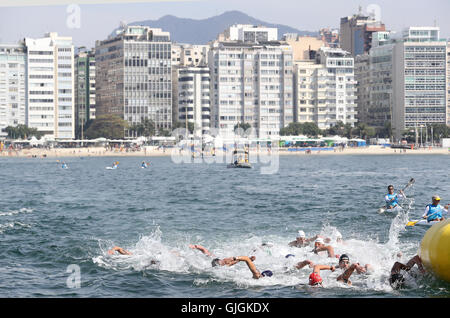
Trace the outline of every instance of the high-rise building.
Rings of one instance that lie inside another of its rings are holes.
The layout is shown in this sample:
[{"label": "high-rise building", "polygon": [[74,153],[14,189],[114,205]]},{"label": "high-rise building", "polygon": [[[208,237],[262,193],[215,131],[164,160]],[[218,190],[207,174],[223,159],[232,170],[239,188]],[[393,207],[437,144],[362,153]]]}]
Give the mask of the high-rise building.
[{"label": "high-rise building", "polygon": [[27,49],[27,79],[28,83],[27,92],[27,109],[26,124],[31,128],[36,128],[48,136],[58,139],[73,139],[75,136],[75,112],[74,89],[74,49],[71,37],[62,37],[55,33],[51,32],[46,34],[44,38],[35,39],[25,38],[24,42]]},{"label": "high-rise building", "polygon": [[383,41],[374,40],[370,53],[370,102],[368,113],[373,115],[367,117],[367,124],[375,126],[381,126],[387,121],[391,121],[394,137],[397,140],[401,139],[405,130],[428,126],[433,124],[448,123],[447,89],[448,83],[448,66],[447,41],[439,38],[439,27],[410,27],[405,29],[400,37],[392,33],[388,34],[384,33],[376,35]]},{"label": "high-rise building", "polygon": [[[261,28],[261,35],[258,30],[253,30],[254,37],[243,33],[238,39],[242,40],[215,41],[211,46],[208,60],[211,73],[211,117],[212,127],[218,128],[221,135],[228,135],[233,133],[235,125],[239,123],[248,123],[253,127],[258,137],[278,136],[280,129],[286,126],[294,120],[293,105],[293,61],[292,48],[285,42],[269,41],[275,37],[274,32]],[[267,42],[261,41],[261,39],[268,40]]]},{"label": "high-rise building", "polygon": [[171,56],[172,60],[172,118],[173,125],[179,121],[180,121],[178,99],[178,77],[179,75],[178,70],[188,67],[204,67],[208,65],[208,57],[209,45],[176,44],[172,42],[172,52]]},{"label": "high-rise building", "polygon": [[350,52],[354,56],[366,53],[368,53],[371,47],[372,39],[372,34],[375,32],[385,31],[385,25],[371,16],[367,16],[360,13],[350,16],[341,18],[339,39],[341,48],[346,51]]},{"label": "high-rise building", "polygon": [[356,96],[357,112],[356,117],[359,122],[365,123],[369,121],[369,117],[374,115],[373,110],[369,113],[369,108],[371,100],[370,91],[371,82],[370,61],[370,56],[367,54],[363,54],[355,56],[355,66],[354,70],[356,83]]},{"label": "high-rise building", "polygon": [[350,53],[338,48],[321,47],[318,52],[315,60],[303,61],[296,61],[294,70],[295,76],[295,122],[315,122],[321,130],[332,127],[339,121],[353,125],[356,123],[356,106],[355,101],[356,97],[356,93],[354,73],[354,59]]},{"label": "high-rise building", "polygon": [[446,123],[447,117],[446,97],[447,83],[446,69],[447,65],[447,41],[439,38],[439,27],[410,27],[403,32],[403,38],[395,43],[393,54],[393,115],[392,122],[395,136],[398,140],[406,128],[425,126],[436,123]]},{"label": "high-rise building", "polygon": [[202,134],[208,134],[210,130],[210,77],[209,66],[198,67],[190,66],[192,67],[183,67],[178,69],[178,88],[179,122],[186,123],[193,123],[196,130],[201,131]]},{"label": "high-rise building", "polygon": [[95,107],[96,109],[95,98],[96,93],[95,86],[95,55],[94,51],[85,52],[81,51],[75,57],[75,108],[76,136],[78,138],[84,138],[83,132],[86,124],[89,120],[95,119]]},{"label": "high-rise building", "polygon": [[[149,119],[155,123],[157,129],[170,129],[172,125],[172,79],[170,34],[161,30],[143,26],[128,26],[124,25],[106,40],[96,42],[96,112],[97,117],[104,114],[115,114],[126,120],[131,125],[140,123],[145,119]],[[127,136],[131,135],[126,131]]]},{"label": "high-rise building", "polygon": [[24,45],[14,44],[0,44],[0,137],[4,137],[8,134],[3,130],[9,126],[16,126],[20,124],[24,125],[26,121],[26,54]]}]

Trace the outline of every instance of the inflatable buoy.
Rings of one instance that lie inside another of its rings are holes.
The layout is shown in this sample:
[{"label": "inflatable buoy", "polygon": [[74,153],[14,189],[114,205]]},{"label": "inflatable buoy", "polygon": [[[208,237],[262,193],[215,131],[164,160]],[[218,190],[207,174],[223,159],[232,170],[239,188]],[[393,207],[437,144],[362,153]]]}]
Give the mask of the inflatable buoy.
[{"label": "inflatable buoy", "polygon": [[430,271],[440,278],[450,283],[450,220],[445,220],[434,225],[426,232],[421,242],[419,253],[419,255],[426,269]]}]

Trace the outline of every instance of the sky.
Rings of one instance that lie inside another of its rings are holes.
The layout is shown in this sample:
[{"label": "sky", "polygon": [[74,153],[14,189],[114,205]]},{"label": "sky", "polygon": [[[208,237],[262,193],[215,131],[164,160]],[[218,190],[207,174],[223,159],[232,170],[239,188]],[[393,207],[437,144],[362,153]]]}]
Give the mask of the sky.
[{"label": "sky", "polygon": [[[375,8],[386,28],[398,32],[409,26],[432,26],[436,24],[441,28],[441,38],[450,38],[450,21],[448,17],[450,10],[450,0],[444,0],[322,0],[310,1],[300,0],[217,0],[174,1],[155,0],[142,3],[146,0],[127,1],[111,0],[107,4],[108,0],[94,0],[95,4],[86,4],[90,0],[49,0],[45,1],[31,0],[1,0],[0,5],[0,43],[16,43],[25,37],[36,38],[43,37],[45,32],[56,32],[63,36],[72,36],[75,46],[95,47],[95,40],[104,40],[123,21],[128,23],[150,19],[155,20],[165,15],[172,15],[182,18],[203,19],[218,15],[231,10],[238,10],[255,18],[270,23],[284,24],[300,30],[315,31],[325,27],[338,28],[341,17],[354,15],[361,7],[363,14]],[[48,5],[25,6],[32,2]],[[68,3],[78,3],[77,7],[71,7]]]}]

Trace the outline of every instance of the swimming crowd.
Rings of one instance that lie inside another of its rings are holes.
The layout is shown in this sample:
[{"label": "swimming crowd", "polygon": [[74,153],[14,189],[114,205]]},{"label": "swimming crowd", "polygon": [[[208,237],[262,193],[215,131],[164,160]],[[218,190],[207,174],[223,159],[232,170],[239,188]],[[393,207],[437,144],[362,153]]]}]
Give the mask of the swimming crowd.
[{"label": "swimming crowd", "polygon": [[[350,278],[355,271],[358,274],[369,274],[373,269],[372,265],[368,264],[362,265],[358,262],[351,262],[348,254],[335,254],[333,246],[331,245],[332,239],[317,235],[307,239],[304,231],[299,230],[296,239],[287,245],[298,248],[307,247],[314,241],[314,247],[312,251],[315,255],[325,251],[328,258],[336,258],[339,260],[337,266],[316,264],[307,259],[296,264],[295,269],[301,269],[307,266],[313,270],[309,277],[309,286],[322,286],[323,280],[320,274],[322,270],[329,270],[333,272],[337,269],[344,271],[335,279],[339,282],[350,285],[352,284]],[[238,256],[222,258],[218,258],[206,248],[201,245],[190,244],[189,248],[200,251],[209,257],[213,258],[211,262],[212,267],[221,266],[232,266],[240,262],[245,262],[252,274],[254,279],[259,279],[265,277],[270,277],[274,274],[271,270],[259,271],[254,264],[256,256]],[[426,274],[419,255],[415,255],[405,264],[397,261],[393,264],[388,281],[393,289],[397,289],[405,287],[405,278],[404,274],[409,272],[416,264],[421,274]],[[423,216],[428,222],[433,221],[440,221],[444,220],[443,213],[448,213],[448,205],[444,206],[440,205],[440,197],[435,194],[432,198],[432,204],[427,205]],[[395,208],[399,203],[397,200],[407,198],[401,189],[398,194],[394,192],[394,187],[389,184],[388,189],[389,193],[385,196],[386,208],[389,209]],[[132,255],[132,253],[120,247],[116,246],[108,250],[108,254],[112,255],[116,252],[122,255]],[[336,239],[336,243],[343,243],[342,235],[337,231]],[[287,254],[286,258],[293,256],[292,254]],[[271,243],[263,243],[263,247]],[[156,265],[156,260],[151,262]],[[415,274],[410,276],[415,278]],[[400,252],[397,256],[401,256]]]}]

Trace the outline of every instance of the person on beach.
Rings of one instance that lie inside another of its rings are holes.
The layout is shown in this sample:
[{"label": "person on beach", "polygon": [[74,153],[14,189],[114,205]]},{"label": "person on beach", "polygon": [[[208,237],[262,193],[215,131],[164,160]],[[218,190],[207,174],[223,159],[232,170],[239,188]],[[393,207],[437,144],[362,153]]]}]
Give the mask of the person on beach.
[{"label": "person on beach", "polygon": [[432,204],[428,204],[425,209],[425,211],[422,217],[422,218],[427,220],[427,222],[434,221],[444,221],[443,212],[448,213],[448,205],[444,206],[443,206],[439,204],[441,199],[438,195],[434,195],[432,198]]},{"label": "person on beach", "polygon": [[398,205],[398,201],[399,199],[403,199],[406,197],[405,196],[402,190],[398,191],[400,192],[395,194],[393,185],[389,185],[388,188],[388,194],[385,195],[386,209],[393,209],[397,207]]},{"label": "person on beach", "polygon": [[405,279],[401,271],[409,272],[413,267],[416,264],[419,270],[423,275],[426,272],[422,264],[422,262],[419,256],[417,255],[416,255],[410,259],[406,264],[406,265],[399,262],[398,261],[394,263],[393,268],[392,266],[391,271],[389,279],[389,283],[393,289],[398,289],[404,287],[405,283]]},{"label": "person on beach", "polygon": [[[193,244],[189,245],[189,248],[198,250],[202,252],[202,253],[206,255],[214,258],[211,263],[212,267],[219,266],[232,266],[239,262],[236,257],[229,257],[221,259],[216,257],[214,257],[216,256],[204,247],[200,245],[191,245]],[[257,258],[255,256],[251,256],[249,260],[253,261]]]}]

